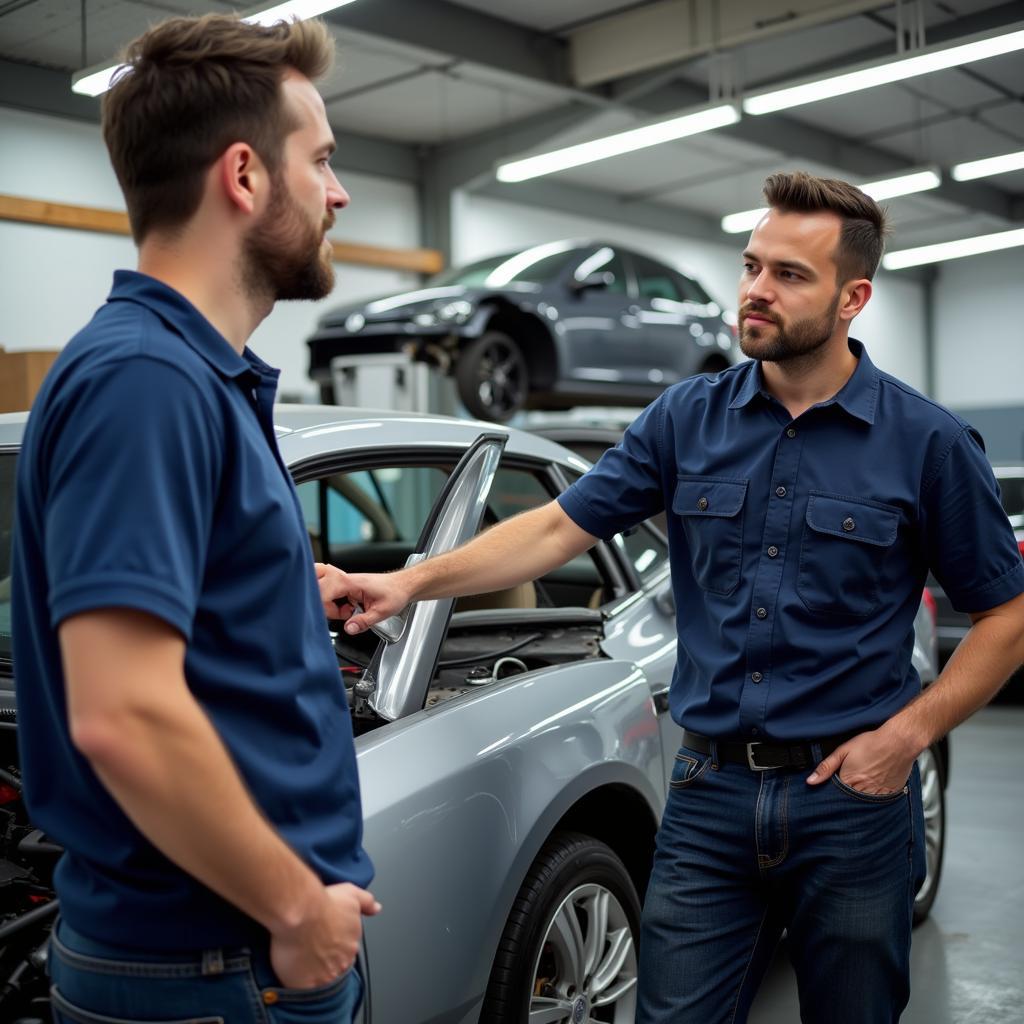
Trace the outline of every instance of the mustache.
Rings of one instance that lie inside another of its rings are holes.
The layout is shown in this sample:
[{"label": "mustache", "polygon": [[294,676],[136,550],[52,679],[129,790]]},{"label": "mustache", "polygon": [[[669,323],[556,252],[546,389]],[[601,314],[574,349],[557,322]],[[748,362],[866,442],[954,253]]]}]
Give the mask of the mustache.
[{"label": "mustache", "polygon": [[335,221],[335,215],[333,211],[330,211],[325,217],[323,223],[323,229],[325,232],[333,228]]},{"label": "mustache", "polygon": [[779,318],[768,310],[752,304],[742,306],[739,312],[739,318],[743,319],[751,315],[757,316],[776,324],[780,323]]}]

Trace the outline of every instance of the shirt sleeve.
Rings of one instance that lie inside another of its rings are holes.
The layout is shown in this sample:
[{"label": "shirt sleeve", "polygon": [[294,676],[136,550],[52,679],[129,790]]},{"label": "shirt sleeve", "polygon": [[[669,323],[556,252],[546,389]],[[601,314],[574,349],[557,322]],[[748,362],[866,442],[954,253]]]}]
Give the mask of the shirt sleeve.
[{"label": "shirt sleeve", "polygon": [[621,442],[604,453],[594,467],[565,491],[558,500],[565,513],[584,530],[594,536],[607,539],[663,510],[665,501],[662,477],[662,438],[665,414],[665,401],[661,398],[646,408],[626,431]]},{"label": "shirt sleeve", "polygon": [[931,569],[957,610],[965,613],[986,611],[1010,600],[1024,591],[1024,563],[1007,516],[1000,502],[998,485],[986,456],[980,436],[972,428],[964,428],[951,445],[932,479],[925,486],[922,514],[927,558]]},{"label": "shirt sleeve", "polygon": [[212,414],[197,385],[173,365],[145,357],[136,357],[104,367],[78,395],[68,397],[46,444],[45,552],[51,621],[54,628],[71,615],[103,608],[128,608],[156,615],[189,639],[203,577],[222,454],[216,441]]}]

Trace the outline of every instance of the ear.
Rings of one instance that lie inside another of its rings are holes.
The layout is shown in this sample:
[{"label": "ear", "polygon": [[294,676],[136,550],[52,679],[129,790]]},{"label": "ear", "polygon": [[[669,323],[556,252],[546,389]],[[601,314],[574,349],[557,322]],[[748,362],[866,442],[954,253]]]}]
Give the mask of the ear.
[{"label": "ear", "polygon": [[873,290],[871,282],[867,279],[855,279],[844,284],[841,291],[841,300],[838,314],[840,319],[849,321],[853,319],[860,313],[871,297]]},{"label": "ear", "polygon": [[269,184],[269,175],[266,168],[253,148],[246,143],[238,142],[228,147],[217,161],[216,176],[224,196],[232,207],[244,214],[253,214],[260,204],[264,193]]}]

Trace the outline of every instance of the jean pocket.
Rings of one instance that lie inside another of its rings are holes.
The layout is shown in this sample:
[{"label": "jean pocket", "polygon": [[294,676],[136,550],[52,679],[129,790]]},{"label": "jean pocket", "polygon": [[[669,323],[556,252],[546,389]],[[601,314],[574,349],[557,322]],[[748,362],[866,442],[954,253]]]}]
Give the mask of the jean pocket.
[{"label": "jean pocket", "polygon": [[850,786],[839,778],[838,772],[830,777],[836,788],[846,795],[865,803],[880,805],[890,804],[903,797],[909,792],[907,786],[891,793],[875,794],[864,793]]},{"label": "jean pocket", "polygon": [[680,518],[690,552],[692,571],[697,584],[706,591],[724,596],[731,594],[739,583],[742,562],[743,510],[748,481],[713,477],[679,475],[672,504],[672,512]]},{"label": "jean pocket", "polygon": [[224,1024],[224,1018],[220,1016],[193,1016],[185,1018],[147,1017],[134,1016],[130,1018],[116,1017],[94,1012],[76,1005],[64,997],[56,986],[52,986],[50,992],[51,1005],[55,1024]]},{"label": "jean pocket", "polygon": [[681,748],[676,755],[670,779],[670,787],[676,790],[688,788],[701,778],[710,764],[710,756],[700,754],[687,748]]},{"label": "jean pocket", "polygon": [[308,989],[298,989],[274,987],[262,989],[261,996],[271,1024],[348,1024],[357,1008],[361,992],[361,980],[356,970],[350,970],[328,984]]},{"label": "jean pocket", "polygon": [[901,514],[898,508],[874,502],[811,491],[807,506],[798,568],[797,591],[804,605],[814,612],[862,618],[872,615],[880,606],[884,574],[893,568],[888,564],[897,535]]}]

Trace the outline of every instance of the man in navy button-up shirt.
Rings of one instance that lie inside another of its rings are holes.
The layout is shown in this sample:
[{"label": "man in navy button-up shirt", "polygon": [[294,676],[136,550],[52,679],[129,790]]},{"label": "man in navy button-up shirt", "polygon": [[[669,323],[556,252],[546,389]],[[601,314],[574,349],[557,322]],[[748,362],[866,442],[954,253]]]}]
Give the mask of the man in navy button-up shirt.
[{"label": "man in navy button-up shirt", "polygon": [[[638,1024],[742,1022],[783,928],[788,929],[805,1021],[868,1024],[897,1020],[909,996],[909,942],[914,895],[924,876],[923,821],[916,758],[991,696],[1024,658],[1024,569],[978,434],[956,416],[873,366],[862,344],[849,338],[849,326],[870,298],[884,234],[884,214],[870,198],[844,182],[775,174],[766,184],[769,212],[755,229],[743,258],[739,310],[742,348],[753,360],[716,375],[686,380],[664,392],[628,429],[622,442],[552,504],[497,527],[460,550],[386,578],[330,572],[321,580],[321,595],[363,604],[347,628],[355,633],[413,600],[500,589],[542,574],[591,545],[666,509],[679,641],[670,710],[683,731],[643,914]],[[914,619],[929,568],[975,624],[956,656],[924,695],[911,661]]]},{"label": "man in navy button-up shirt", "polygon": [[367,890],[373,869],[362,847],[362,814],[349,712],[321,605],[304,521],[292,481],[279,455],[271,416],[278,375],[245,347],[250,334],[280,298],[322,298],[334,283],[327,229],[349,198],[329,167],[334,143],[322,100],[310,79],[327,72],[334,44],[322,23],[246,25],[231,16],[166,21],[132,44],[124,72],[104,101],[104,132],[139,247],[139,273],[118,272],[108,301],[62,352],[36,400],[19,457],[13,611],[20,740],[30,818],[65,846],[55,881],[63,913],[48,954],[55,1014],[60,1020],[267,1020],[262,1004],[296,1001],[316,1019],[351,1020],[361,987],[353,967],[363,915],[379,909]]}]

